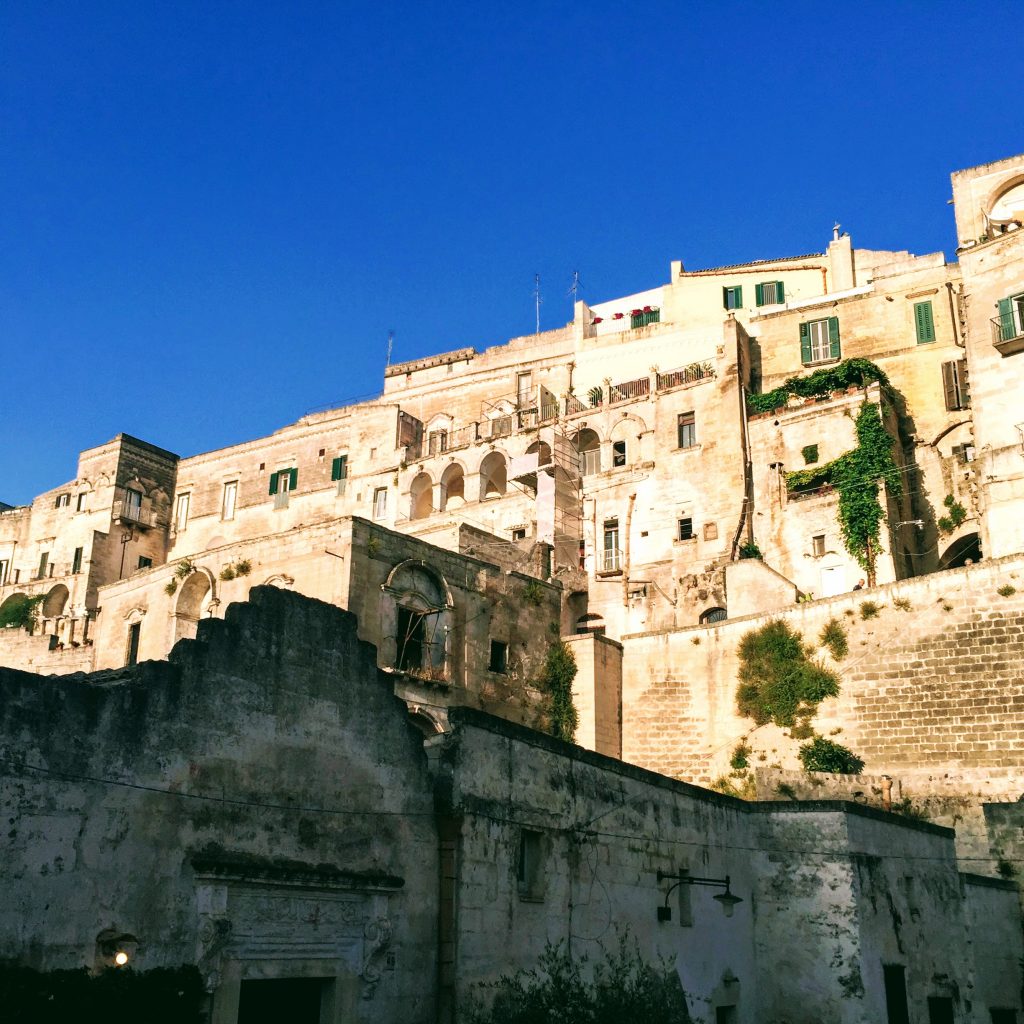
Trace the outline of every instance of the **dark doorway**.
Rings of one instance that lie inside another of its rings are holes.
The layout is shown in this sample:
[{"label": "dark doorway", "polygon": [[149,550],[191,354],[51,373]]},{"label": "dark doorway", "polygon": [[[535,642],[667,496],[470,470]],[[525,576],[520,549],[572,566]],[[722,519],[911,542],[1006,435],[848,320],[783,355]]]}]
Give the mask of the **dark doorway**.
[{"label": "dark doorway", "polygon": [[909,1016],[906,992],[905,969],[904,965],[883,965],[885,992],[888,1024],[909,1024]]},{"label": "dark doorway", "polygon": [[424,617],[422,613],[401,606],[398,608],[396,645],[397,651],[396,668],[402,671],[419,671],[423,666],[424,628]]},{"label": "dark doorway", "polygon": [[251,980],[241,982],[238,1024],[321,1024],[321,1003],[324,983],[322,979],[291,979]]},{"label": "dark doorway", "polygon": [[132,666],[138,663],[138,657],[141,627],[141,623],[136,623],[129,626],[126,651],[126,665]]},{"label": "dark doorway", "polygon": [[955,1024],[953,1001],[950,997],[927,997],[929,1024]]}]

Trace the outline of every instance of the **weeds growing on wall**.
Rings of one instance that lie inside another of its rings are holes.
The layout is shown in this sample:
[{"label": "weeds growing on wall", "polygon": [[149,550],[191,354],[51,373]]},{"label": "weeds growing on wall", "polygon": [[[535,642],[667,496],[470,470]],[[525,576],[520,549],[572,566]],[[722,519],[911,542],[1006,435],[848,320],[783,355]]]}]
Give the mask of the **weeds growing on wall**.
[{"label": "weeds growing on wall", "polygon": [[749,765],[750,748],[745,742],[741,741],[734,750],[730,760],[730,766],[735,770],[746,769]]},{"label": "weeds growing on wall", "polygon": [[785,406],[791,396],[807,398],[824,397],[836,391],[842,391],[852,386],[864,387],[876,381],[884,387],[890,386],[885,371],[869,360],[856,358],[846,360],[833,366],[818,370],[809,375],[789,378],[779,387],[767,393],[747,396],[747,406],[751,413],[772,412]]},{"label": "weeds growing on wall", "polygon": [[902,495],[902,481],[893,454],[893,442],[884,427],[878,407],[865,401],[855,419],[856,447],[828,464],[786,474],[789,491],[826,484],[834,486],[839,493],[838,519],[845,547],[867,574],[869,585],[874,585],[876,561],[880,543],[881,522],[885,515],[879,495],[879,482],[883,483],[894,498]]},{"label": "weeds growing on wall", "polygon": [[578,722],[578,714],[572,700],[572,684],[578,671],[573,653],[563,641],[558,640],[549,645],[541,675],[537,681],[537,686],[545,695],[545,709],[549,733],[559,739],[573,742]]},{"label": "weeds growing on wall", "polygon": [[837,674],[810,658],[800,635],[781,620],[773,620],[760,628],[749,632],[742,638],[739,649],[740,662],[737,707],[740,714],[752,718],[758,726],[772,722],[783,727],[791,727],[812,717],[822,699],[839,694],[839,683]]},{"label": "weeds growing on wall", "polygon": [[5,1021],[22,1021],[34,1024],[108,1024],[114,1020],[142,1022],[146,1024],[199,1024],[204,1018],[202,1011],[204,994],[201,976],[195,967],[160,968],[140,973],[129,968],[109,969],[93,976],[85,969],[40,972],[3,960],[0,965],[0,1013]]},{"label": "weeds growing on wall", "polygon": [[536,607],[543,603],[544,589],[539,581],[530,579],[523,588],[522,594],[523,600],[527,603]]},{"label": "weeds growing on wall", "polygon": [[1009,597],[1016,593],[1016,588],[1010,584],[1001,585],[997,590],[997,594],[1003,597]]},{"label": "weeds growing on wall", "polygon": [[184,579],[194,572],[196,569],[195,563],[189,558],[183,558],[178,564],[175,569],[175,575],[180,579]]},{"label": "weeds growing on wall", "polygon": [[759,545],[753,541],[747,541],[740,545],[738,551],[740,559],[762,559],[763,555]]},{"label": "weeds growing on wall", "polygon": [[799,748],[798,756],[805,770],[810,771],[857,775],[861,773],[864,767],[864,761],[843,745],[823,737],[818,737]]},{"label": "weeds growing on wall", "polygon": [[829,650],[835,660],[842,660],[848,653],[849,648],[846,629],[840,620],[832,617],[823,628],[819,638],[821,645]]},{"label": "weeds growing on wall", "polygon": [[163,586],[164,593],[168,596],[173,596],[178,588],[178,582],[177,577],[173,577]]},{"label": "weeds growing on wall", "polygon": [[646,1024],[688,1024],[691,1020],[677,971],[669,959],[651,965],[643,959],[637,942],[620,932],[618,950],[603,950],[603,957],[590,964],[586,955],[571,954],[562,943],[546,946],[537,967],[501,977],[495,982],[476,986],[472,1005],[459,1014],[470,1024],[617,1024],[642,1021]]},{"label": "weeds growing on wall", "polygon": [[752,774],[744,770],[732,772],[730,776],[722,776],[711,782],[709,788],[713,791],[740,799],[751,801],[756,800],[756,783]]},{"label": "weeds growing on wall", "polygon": [[881,610],[881,606],[875,601],[867,600],[860,603],[860,616],[862,620],[868,620],[877,617]]},{"label": "weeds growing on wall", "polygon": [[947,534],[955,531],[967,518],[966,510],[962,504],[956,501],[952,494],[948,494],[943,501],[948,512],[937,520],[937,525],[942,532]]},{"label": "weeds growing on wall", "polygon": [[40,605],[44,599],[44,595],[29,596],[22,594],[14,594],[5,601],[0,611],[0,627],[6,627],[30,629],[34,626],[38,618]]}]

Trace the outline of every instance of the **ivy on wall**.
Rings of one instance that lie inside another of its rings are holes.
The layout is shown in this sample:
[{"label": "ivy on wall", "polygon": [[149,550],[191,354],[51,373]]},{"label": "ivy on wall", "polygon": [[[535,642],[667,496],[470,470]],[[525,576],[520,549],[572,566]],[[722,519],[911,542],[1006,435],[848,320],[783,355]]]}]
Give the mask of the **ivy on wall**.
[{"label": "ivy on wall", "polygon": [[549,646],[542,671],[537,683],[539,689],[546,695],[545,707],[549,733],[556,738],[573,742],[578,722],[578,714],[572,700],[572,684],[578,671],[573,653],[563,641],[557,640]]},{"label": "ivy on wall", "polygon": [[836,391],[843,391],[852,386],[864,387],[876,381],[885,388],[890,387],[885,371],[869,360],[856,357],[816,371],[810,375],[791,377],[776,389],[763,394],[746,396],[748,409],[751,413],[768,413],[784,407],[791,396],[806,398],[824,397]]},{"label": "ivy on wall", "polygon": [[36,595],[31,597],[21,594],[14,594],[5,602],[0,610],[0,627],[8,627],[30,629],[34,626],[38,618],[40,604],[44,601],[44,595]]},{"label": "ivy on wall", "polygon": [[879,481],[883,482],[893,496],[898,498],[902,493],[902,480],[892,452],[893,442],[883,425],[879,408],[865,401],[855,420],[857,447],[824,466],[787,473],[787,484],[790,491],[825,484],[833,485],[839,493],[838,518],[845,547],[867,573],[869,586],[874,583],[881,524],[884,514],[879,495]]}]

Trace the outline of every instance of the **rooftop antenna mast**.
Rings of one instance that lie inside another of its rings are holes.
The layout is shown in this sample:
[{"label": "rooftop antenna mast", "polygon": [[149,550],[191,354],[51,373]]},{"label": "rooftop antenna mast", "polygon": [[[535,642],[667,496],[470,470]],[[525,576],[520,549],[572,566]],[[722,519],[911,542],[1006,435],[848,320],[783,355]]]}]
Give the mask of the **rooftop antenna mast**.
[{"label": "rooftop antenna mast", "polygon": [[540,307],[542,300],[540,286],[540,276],[538,272],[535,276],[535,285],[534,292],[536,319],[536,333],[540,334]]},{"label": "rooftop antenna mast", "polygon": [[578,270],[574,270],[573,274],[572,283],[570,288],[568,294],[572,296],[573,305],[573,309],[579,298],[579,294],[582,289],[582,284]]},{"label": "rooftop antenna mast", "polygon": [[388,332],[387,354],[386,361],[386,367],[390,366],[393,345],[394,331],[392,330]]}]

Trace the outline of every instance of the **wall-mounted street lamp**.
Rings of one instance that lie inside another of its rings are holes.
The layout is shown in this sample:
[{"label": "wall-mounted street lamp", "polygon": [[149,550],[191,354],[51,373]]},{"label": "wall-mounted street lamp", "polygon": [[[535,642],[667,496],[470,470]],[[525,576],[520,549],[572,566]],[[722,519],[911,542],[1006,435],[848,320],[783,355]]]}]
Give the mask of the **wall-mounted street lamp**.
[{"label": "wall-mounted street lamp", "polygon": [[714,895],[713,899],[721,904],[725,917],[732,917],[735,906],[744,901],[730,891],[730,875],[721,879],[692,876],[687,873],[673,874],[665,873],[659,870],[656,875],[659,883],[665,880],[673,880],[674,884],[666,892],[663,905],[657,907],[657,920],[661,922],[670,921],[672,917],[672,912],[668,902],[673,891],[680,885],[696,885],[718,887],[724,887],[724,892]]}]

